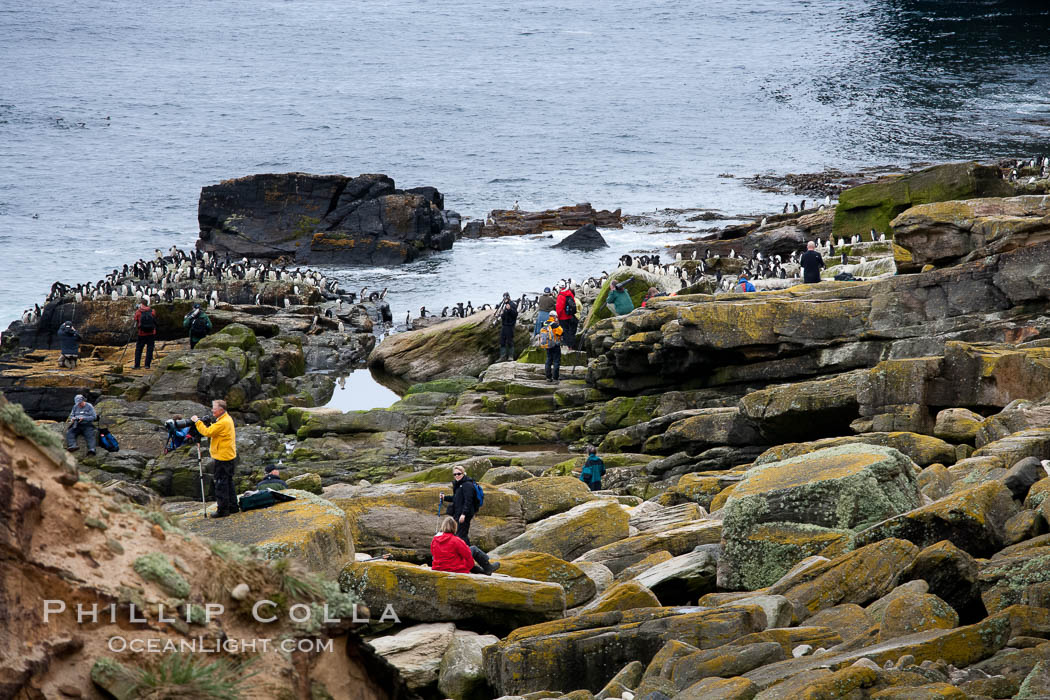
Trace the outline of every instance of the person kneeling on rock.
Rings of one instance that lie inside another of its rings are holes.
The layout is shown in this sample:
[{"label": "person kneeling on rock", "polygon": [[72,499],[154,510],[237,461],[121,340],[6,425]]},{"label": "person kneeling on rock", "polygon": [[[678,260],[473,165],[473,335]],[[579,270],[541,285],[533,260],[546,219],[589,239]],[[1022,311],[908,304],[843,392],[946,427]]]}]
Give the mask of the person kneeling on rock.
[{"label": "person kneeling on rock", "polygon": [[491,562],[485,552],[473,545],[468,547],[461,538],[456,536],[457,524],[453,517],[447,516],[441,520],[438,532],[431,542],[432,570],[459,573],[481,573],[489,576],[500,567],[499,562]]}]

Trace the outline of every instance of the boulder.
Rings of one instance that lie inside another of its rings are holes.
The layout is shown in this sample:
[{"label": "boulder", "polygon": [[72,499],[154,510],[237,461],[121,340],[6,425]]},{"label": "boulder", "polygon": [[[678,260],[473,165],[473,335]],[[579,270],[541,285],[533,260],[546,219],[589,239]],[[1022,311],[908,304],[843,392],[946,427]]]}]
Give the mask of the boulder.
[{"label": "boulder", "polygon": [[730,678],[712,677],[703,679],[684,689],[675,697],[681,700],[752,700],[759,689],[748,679],[739,676]]},{"label": "boulder", "polygon": [[438,681],[438,689],[445,697],[454,700],[479,700],[487,696],[488,684],[484,674],[483,661],[483,649],[498,642],[499,638],[493,635],[480,635],[473,632],[457,630],[450,644],[441,658]]},{"label": "boulder", "polygon": [[408,419],[401,413],[381,409],[343,412],[337,409],[325,408],[298,408],[292,407],[286,413],[289,423],[289,428],[295,432],[301,441],[309,437],[318,437],[328,434],[340,434],[375,433],[391,431],[404,432],[408,425]]},{"label": "boulder", "polygon": [[294,558],[311,570],[332,578],[339,574],[343,566],[354,559],[355,547],[347,514],[334,504],[307,491],[288,489],[284,493],[295,498],[292,502],[279,503],[267,508],[233,514],[222,519],[203,518],[198,508],[180,517],[179,525],[188,531],[214,539],[255,546],[263,557],[270,559]]},{"label": "boulder", "polygon": [[716,520],[702,520],[668,530],[652,533],[641,534],[591,549],[579,557],[574,563],[591,562],[603,564],[615,575],[642,560],[651,554],[662,551],[667,551],[673,556],[684,554],[702,545],[718,544],[722,534],[722,523]]},{"label": "boulder", "polygon": [[739,402],[741,413],[753,421],[762,437],[768,442],[796,441],[822,437],[830,433],[845,432],[858,411],[858,391],[867,376],[867,371],[857,370],[826,379],[799,382],[774,386],[747,394]]},{"label": "boulder", "polygon": [[662,506],[654,501],[645,501],[631,511],[629,524],[641,534],[673,529],[680,527],[701,519],[706,518],[707,514],[703,508],[694,503],[686,503],[668,507]]},{"label": "boulder", "polygon": [[834,236],[848,238],[855,234],[866,235],[873,228],[879,232],[889,232],[891,221],[899,214],[915,205],[976,197],[1001,197],[1013,194],[1013,188],[1003,180],[998,169],[971,162],[940,165],[902,176],[891,176],[876,182],[848,189],[840,193],[833,226]]},{"label": "boulder", "polygon": [[1050,687],[1050,661],[1044,660],[1035,665],[1022,683],[1016,695],[1014,696],[1016,700],[1036,700],[1045,695],[1046,688]]},{"label": "boulder", "polygon": [[1036,598],[1035,604],[1039,604],[1038,599],[1043,597],[1042,590],[1050,584],[1050,551],[1042,548],[1036,552],[1018,553],[1014,555],[997,557],[980,568],[978,582],[981,592],[981,598],[986,609],[992,613],[1003,610],[1012,605],[1028,603],[1031,598]]},{"label": "boulder", "polygon": [[369,643],[375,651],[397,669],[409,688],[418,691],[437,683],[442,658],[452,643],[456,632],[455,626],[450,623],[431,623],[407,627],[394,634],[371,639]]},{"label": "boulder", "polygon": [[[519,695],[540,690],[568,691],[583,688],[597,693],[625,665],[635,660],[648,664],[667,641],[674,640],[702,649],[721,646],[739,637],[762,630],[765,626],[764,614],[758,607],[745,606],[700,610],[693,608],[652,608],[589,614],[516,630],[494,646],[485,649],[486,674],[498,695]],[[601,643],[608,639],[616,639],[616,644]],[[587,664],[580,664],[581,658],[587,658]]]},{"label": "boulder", "polygon": [[[915,560],[919,551],[912,543],[898,539],[886,539],[839,556],[834,559],[815,564],[793,575],[786,576],[768,589],[769,593],[786,597],[793,604],[797,619],[804,620],[821,610],[845,603],[864,605],[881,597],[896,587],[901,572]],[[856,571],[865,571],[865,576],[856,576]]]},{"label": "boulder", "polygon": [[574,250],[591,251],[609,247],[604,239],[593,223],[588,223],[574,231],[574,232],[551,247]]},{"label": "boulder", "polygon": [[577,478],[568,476],[554,476],[550,477],[540,477],[507,483],[504,488],[521,494],[526,523],[532,523],[556,514],[564,512],[578,505],[591,501],[596,498],[585,484]]},{"label": "boulder", "polygon": [[1020,196],[1001,198],[961,199],[914,206],[904,211],[891,221],[895,242],[911,254],[914,266],[951,264],[963,259],[971,259],[976,255],[985,256],[1004,250],[1020,247],[1035,241],[1045,240],[1050,231],[1050,207],[1045,196]]},{"label": "boulder", "polygon": [[[864,608],[856,604],[846,603],[824,609],[809,617],[806,621],[807,625],[815,627],[825,627],[834,631],[847,643],[864,635],[872,628],[872,622],[867,615]],[[812,646],[824,646],[824,645],[810,645]]]},{"label": "boulder", "polygon": [[[430,543],[433,538],[439,498],[442,493],[451,494],[451,486],[405,484],[356,487],[343,486],[326,491],[326,497],[346,512],[358,550],[372,555],[391,554],[399,558],[420,562],[429,561]],[[494,550],[498,545],[512,540],[525,531],[521,498],[518,494],[489,486],[486,490],[485,505],[471,523],[471,541],[486,551]]]},{"label": "boulder", "polygon": [[307,491],[316,495],[321,495],[323,492],[321,478],[318,474],[312,473],[304,473],[287,479],[288,488]]},{"label": "boulder", "polygon": [[557,583],[565,589],[566,607],[572,608],[585,603],[593,598],[598,590],[595,583],[580,567],[545,553],[529,551],[524,551],[500,557],[500,573],[508,576],[538,581]]},{"label": "boulder", "polygon": [[490,211],[484,223],[478,222],[471,235],[464,231],[464,237],[498,237],[512,235],[532,235],[555,230],[572,230],[589,224],[610,228],[622,228],[621,213],[619,209],[614,211],[594,210],[591,204],[586,202],[537,212],[529,212],[518,209]]},{"label": "boulder", "polygon": [[899,514],[858,533],[854,541],[858,547],[891,537],[908,540],[923,548],[945,539],[974,556],[988,556],[1005,546],[1005,523],[1021,508],[1013,501],[1009,490],[1000,482],[990,481],[952,494],[930,504]]},{"label": "boulder", "polygon": [[380,611],[389,603],[401,621],[433,622],[464,621],[488,630],[503,631],[561,617],[565,609],[565,590],[557,584],[505,577],[443,572],[404,562],[372,561],[349,563],[338,576],[343,592],[353,592],[372,610]]},{"label": "boulder", "polygon": [[[385,338],[368,358],[369,368],[377,372],[411,384],[445,378],[480,375],[498,356],[499,326],[492,324],[492,311],[484,311],[462,318],[451,318],[423,329],[390,335]],[[519,327],[515,333],[515,344],[519,347],[527,345],[530,335],[527,329]]]},{"label": "boulder", "polygon": [[543,552],[565,560],[569,561],[591,550],[627,537],[629,516],[622,506],[614,502],[600,500],[582,504],[567,511],[538,522],[523,533],[493,550],[489,554],[499,557],[523,551]]},{"label": "boulder", "polygon": [[520,481],[533,478],[536,476],[521,467],[512,466],[494,468],[488,471],[480,478],[480,483],[497,485]]},{"label": "boulder", "polygon": [[973,557],[947,540],[942,540],[923,549],[909,567],[902,572],[901,581],[922,580],[928,584],[929,592],[944,600],[958,612],[961,621],[966,624],[975,622],[987,615],[984,606],[980,599],[980,592],[978,584],[979,566]]},{"label": "boulder", "polygon": [[935,463],[952,464],[955,460],[955,447],[940,439],[911,432],[901,431],[897,432],[869,432],[851,436],[826,438],[804,443],[786,443],[770,448],[755,458],[755,465],[797,457],[819,450],[853,444],[879,446],[892,448],[904,454],[918,466],[925,467]]},{"label": "boulder", "polygon": [[197,246],[199,250],[227,252],[240,256],[274,258],[292,255],[301,261],[343,264],[349,263],[379,265],[411,261],[426,251],[449,249],[456,237],[450,219],[442,210],[443,198],[434,188],[404,191],[395,189],[393,180],[384,175],[363,175],[353,178],[337,175],[320,176],[300,173],[254,175],[226,181],[202,189],[198,213],[200,236]]},{"label": "boulder", "polygon": [[785,655],[780,645],[775,642],[757,642],[745,645],[733,644],[702,651],[697,651],[676,660],[673,665],[672,680],[675,687],[681,691],[687,693],[687,697],[696,697],[691,693],[700,691],[698,687],[691,692],[686,689],[705,678],[732,678],[767,664],[782,660]]},{"label": "boulder", "polygon": [[935,595],[927,594],[905,594],[890,602],[886,607],[879,633],[879,642],[931,629],[952,629],[959,625],[959,614],[947,603]]},{"label": "boulder", "polygon": [[949,408],[938,412],[935,419],[934,434],[938,438],[955,443],[973,443],[980,425],[984,419],[981,415],[964,408]]},{"label": "boulder", "polygon": [[579,614],[601,613],[615,611],[624,611],[639,608],[661,607],[661,602],[650,589],[636,581],[627,581],[613,584],[598,597],[580,610]]},{"label": "boulder", "polygon": [[615,579],[611,570],[602,564],[596,562],[582,561],[578,560],[573,563],[577,566],[594,582],[597,594],[603,593],[608,587],[612,585]]},{"label": "boulder", "polygon": [[844,445],[752,468],[728,498],[723,513],[723,553],[718,566],[718,581],[721,588],[750,590],[772,584],[796,563],[870,524],[914,508],[921,502],[911,461],[895,449],[863,445]]},{"label": "boulder", "polygon": [[633,582],[640,584],[651,590],[664,605],[685,604],[714,589],[718,558],[718,545],[708,545],[686,554],[680,555],[657,565],[633,579]]}]

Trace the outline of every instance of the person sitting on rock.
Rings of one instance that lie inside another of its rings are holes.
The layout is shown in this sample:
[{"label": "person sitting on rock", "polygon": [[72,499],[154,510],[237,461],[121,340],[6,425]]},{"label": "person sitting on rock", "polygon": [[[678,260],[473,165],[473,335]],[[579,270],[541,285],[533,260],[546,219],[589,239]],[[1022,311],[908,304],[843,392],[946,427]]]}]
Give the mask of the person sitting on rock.
[{"label": "person sitting on rock", "polygon": [[256,486],[256,490],[262,490],[266,489],[281,490],[289,488],[287,483],[280,478],[278,467],[272,466],[265,476]]},{"label": "person sitting on rock", "polygon": [[622,282],[611,282],[610,289],[606,301],[606,305],[614,315],[624,315],[629,313],[634,309],[634,305],[629,293],[625,289],[627,283],[633,280],[633,278]]},{"label": "person sitting on rock", "polygon": [[741,273],[736,284],[735,283],[733,291],[740,292],[755,292],[756,290],[753,284],[747,278],[746,274]]},{"label": "person sitting on rock", "polygon": [[642,302],[641,306],[646,307],[648,301],[658,296],[661,296],[661,292],[655,287],[650,287],[647,292]]},{"label": "person sitting on rock", "polygon": [[491,562],[486,553],[476,546],[469,546],[455,534],[458,526],[455,518],[446,516],[442,520],[439,526],[439,531],[431,541],[432,570],[459,573],[479,573],[490,575],[500,567],[500,562]]},{"label": "person sitting on rock", "polygon": [[474,479],[466,475],[463,467],[457,466],[453,468],[452,496],[442,495],[442,501],[452,504],[450,515],[458,524],[456,534],[466,545],[470,546],[469,533],[470,523],[477,510],[477,496]]},{"label": "person sitting on rock", "polygon": [[74,327],[71,321],[65,321],[60,327],[57,333],[59,338],[60,350],[59,366],[62,368],[75,368],[76,366],[79,354],[79,343],[81,337]]},{"label": "person sitting on rock", "polygon": [[198,342],[210,333],[212,329],[212,323],[206,313],[202,308],[200,303],[193,303],[193,310],[184,317],[184,327],[189,330],[189,336],[190,348],[193,349]]},{"label": "person sitting on rock", "polygon": [[96,455],[96,443],[97,435],[94,423],[97,419],[95,408],[88,402],[84,396],[77,394],[74,400],[74,406],[69,416],[69,422],[66,433],[67,450],[72,452],[77,450],[77,435],[84,435],[87,445],[87,455]]},{"label": "person sitting on rock", "polygon": [[587,448],[588,457],[581,471],[580,480],[587,484],[591,491],[597,491],[602,489],[602,478],[605,474],[606,470],[603,460],[597,456],[595,447],[589,445]]}]

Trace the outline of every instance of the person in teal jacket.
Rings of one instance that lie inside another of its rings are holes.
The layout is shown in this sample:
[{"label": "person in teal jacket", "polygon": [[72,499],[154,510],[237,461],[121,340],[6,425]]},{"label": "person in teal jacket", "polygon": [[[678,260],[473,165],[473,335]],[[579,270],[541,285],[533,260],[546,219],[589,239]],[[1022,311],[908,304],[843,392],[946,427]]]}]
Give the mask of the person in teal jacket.
[{"label": "person in teal jacket", "polygon": [[588,445],[587,449],[588,457],[581,471],[580,480],[589,485],[590,491],[597,491],[602,489],[602,478],[605,474],[606,470],[603,460],[596,455],[596,448]]},{"label": "person in teal jacket", "polygon": [[613,311],[614,315],[623,315],[629,313],[634,309],[634,305],[629,293],[625,289],[626,283],[632,280],[628,280],[624,282],[611,282],[610,289],[606,301],[606,305]]}]

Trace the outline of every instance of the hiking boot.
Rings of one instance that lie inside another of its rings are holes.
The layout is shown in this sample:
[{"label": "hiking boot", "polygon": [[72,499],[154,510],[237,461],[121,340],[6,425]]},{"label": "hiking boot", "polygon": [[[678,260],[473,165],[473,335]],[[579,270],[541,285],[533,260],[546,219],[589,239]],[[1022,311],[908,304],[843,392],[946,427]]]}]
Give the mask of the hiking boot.
[{"label": "hiking boot", "polygon": [[489,566],[487,567],[486,574],[489,575],[496,571],[500,568],[500,564],[499,560],[494,562],[490,562]]},{"label": "hiking boot", "polygon": [[96,455],[96,451],[92,450],[89,450],[87,453],[88,456],[94,456]]}]

